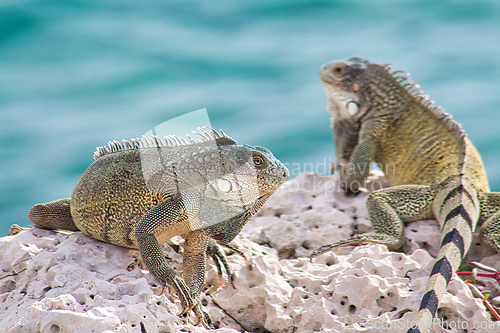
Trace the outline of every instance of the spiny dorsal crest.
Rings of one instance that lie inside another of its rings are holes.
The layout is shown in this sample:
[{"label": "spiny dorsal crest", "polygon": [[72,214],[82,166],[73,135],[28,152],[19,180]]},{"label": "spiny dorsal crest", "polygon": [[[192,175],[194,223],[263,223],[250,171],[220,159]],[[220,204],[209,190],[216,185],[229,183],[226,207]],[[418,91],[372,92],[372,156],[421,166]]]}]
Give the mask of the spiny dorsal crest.
[{"label": "spiny dorsal crest", "polygon": [[382,65],[392,77],[393,76],[395,80],[401,84],[404,89],[408,92],[418,101],[433,113],[439,120],[443,121],[450,130],[458,136],[464,146],[465,146],[465,139],[466,135],[459,123],[452,119],[452,116],[445,112],[438,106],[432,106],[434,103],[434,101],[430,100],[428,95],[424,95],[420,89],[419,85],[411,81],[409,77],[409,73],[399,70],[391,72],[391,64]]},{"label": "spiny dorsal crest", "polygon": [[158,136],[154,135],[150,137],[142,136],[142,138],[133,138],[130,142],[124,139],[120,142],[115,140],[113,141],[109,141],[107,146],[97,147],[94,156],[94,160],[96,160],[104,155],[126,150],[151,147],[166,147],[185,146],[204,142],[212,140],[216,141],[218,145],[234,145],[238,143],[226,134],[220,129],[219,132],[212,128],[207,126],[202,127],[198,127],[198,131],[191,131],[201,137],[197,141],[188,134],[186,134],[189,142],[185,139],[176,135],[166,135],[163,139]]}]

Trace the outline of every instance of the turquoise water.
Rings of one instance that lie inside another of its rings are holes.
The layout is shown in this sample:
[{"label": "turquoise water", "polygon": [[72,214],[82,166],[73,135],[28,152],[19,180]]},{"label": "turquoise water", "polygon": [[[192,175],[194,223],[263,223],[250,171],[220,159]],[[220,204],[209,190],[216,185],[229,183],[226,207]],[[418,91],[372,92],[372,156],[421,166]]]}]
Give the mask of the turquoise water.
[{"label": "turquoise water", "polygon": [[405,69],[429,96],[461,123],[483,157],[493,190],[500,190],[500,1],[495,1],[244,1],[147,1],[7,1],[0,2],[0,235],[6,234],[11,223],[29,224],[26,214],[33,204],[70,196],[73,188],[84,170],[91,162],[94,149],[110,140],[136,137],[169,119],[191,111],[207,108],[212,125],[222,129],[241,143],[266,146],[291,167],[292,175],[312,168],[321,173],[334,154],[323,88],[317,76],[319,66],[331,60],[358,55],[375,62],[392,62],[395,69]]}]

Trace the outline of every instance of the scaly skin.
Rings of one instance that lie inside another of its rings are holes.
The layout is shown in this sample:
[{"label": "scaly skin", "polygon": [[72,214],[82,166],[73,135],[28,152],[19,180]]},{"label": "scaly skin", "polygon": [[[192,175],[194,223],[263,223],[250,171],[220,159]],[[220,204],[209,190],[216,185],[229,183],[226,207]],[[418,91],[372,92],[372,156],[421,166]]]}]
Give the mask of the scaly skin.
[{"label": "scaly skin", "polygon": [[[89,236],[102,241],[128,248],[138,248],[147,267],[163,284],[168,283],[176,290],[183,304],[182,314],[192,309],[203,326],[208,327],[208,315],[203,312],[197,300],[203,287],[206,269],[206,254],[212,255],[221,276],[221,261],[232,281],[232,276],[223,253],[217,244],[226,245],[236,236],[251,217],[288,177],[288,169],[265,148],[239,145],[229,137],[210,128],[210,133],[202,131],[203,142],[195,142],[190,136],[191,144],[183,144],[176,136],[173,143],[155,137],[148,139],[110,143],[109,148],[99,147],[95,155],[95,162],[85,171],[75,189],[71,198],[33,206],[29,213],[30,220],[40,227],[51,229],[80,230]],[[159,244],[177,235],[182,235],[185,239],[183,259],[183,279],[179,276],[164,258]]]},{"label": "scaly skin", "polygon": [[367,200],[367,207],[375,234],[358,235],[331,245],[324,246],[314,253],[313,257],[340,246],[354,246],[365,243],[386,244],[390,250],[400,248],[404,242],[404,223],[421,219],[436,219],[442,228],[442,244],[426,288],[416,320],[416,325],[407,332],[428,332],[442,296],[452,275],[457,269],[470,246],[472,235],[477,225],[482,225],[479,232],[481,243],[500,252],[500,194],[490,192],[484,168],[478,152],[462,131],[457,123],[439,109],[430,107],[430,103],[407,78],[390,73],[388,65],[373,64],[355,56],[346,60],[328,63],[320,68],[320,75],[329,101],[328,110],[331,114],[338,161],[331,169],[340,171],[340,179],[347,192],[357,192],[369,174],[371,162],[376,162],[384,172],[390,187],[371,193]]}]

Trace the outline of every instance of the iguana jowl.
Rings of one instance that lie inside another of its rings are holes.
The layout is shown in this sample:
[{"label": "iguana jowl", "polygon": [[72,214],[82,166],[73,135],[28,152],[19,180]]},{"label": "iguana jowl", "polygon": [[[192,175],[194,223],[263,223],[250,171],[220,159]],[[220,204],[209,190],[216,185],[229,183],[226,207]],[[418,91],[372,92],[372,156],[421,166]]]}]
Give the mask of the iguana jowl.
[{"label": "iguana jowl", "polygon": [[[204,283],[207,253],[213,258],[221,276],[221,261],[232,279],[224,254],[217,244],[227,245],[236,236],[251,217],[288,177],[288,170],[268,149],[237,144],[233,139],[212,129],[208,131],[200,129],[202,140],[196,142],[189,135],[190,143],[176,136],[166,137],[164,141],[156,136],[136,140],[110,143],[108,147],[99,147],[94,156],[95,160],[83,174],[71,197],[33,206],[29,213],[29,219],[38,226],[50,229],[80,230],[93,238],[123,247],[138,248],[147,267],[163,284],[168,283],[177,291],[183,306],[183,313],[193,310],[202,324],[208,328],[208,315],[204,313],[197,301]],[[185,237],[182,278],[167,264],[159,244],[177,235]]]},{"label": "iguana jowl", "polygon": [[407,332],[427,332],[437,311],[439,302],[450,280],[470,246],[472,235],[477,225],[481,225],[479,232],[481,243],[500,252],[500,193],[491,193],[481,159],[476,149],[466,137],[459,125],[440,109],[434,107],[406,77],[390,71],[390,66],[371,63],[358,57],[353,57],[343,61],[335,61],[320,67],[320,77],[325,87],[329,103],[328,110],[331,114],[338,162],[333,168],[340,171],[340,178],[347,191],[357,191],[368,175],[371,163],[376,162],[384,170],[393,170],[384,174],[391,187],[373,192],[367,198],[367,207],[375,234],[358,235],[331,245],[321,247],[313,256],[319,255],[336,247],[366,243],[386,244],[390,250],[400,248],[404,241],[404,222],[426,219],[437,219],[442,231],[442,243],[422,299],[415,326]]}]

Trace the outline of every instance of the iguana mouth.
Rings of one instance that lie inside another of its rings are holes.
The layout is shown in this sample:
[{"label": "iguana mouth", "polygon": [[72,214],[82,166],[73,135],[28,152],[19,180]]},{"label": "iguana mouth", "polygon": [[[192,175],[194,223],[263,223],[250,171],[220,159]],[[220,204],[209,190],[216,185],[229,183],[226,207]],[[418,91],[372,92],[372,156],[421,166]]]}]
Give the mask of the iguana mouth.
[{"label": "iguana mouth", "polygon": [[327,83],[333,84],[341,88],[342,88],[337,82],[325,76],[321,75],[320,76],[320,80],[321,80]]}]

